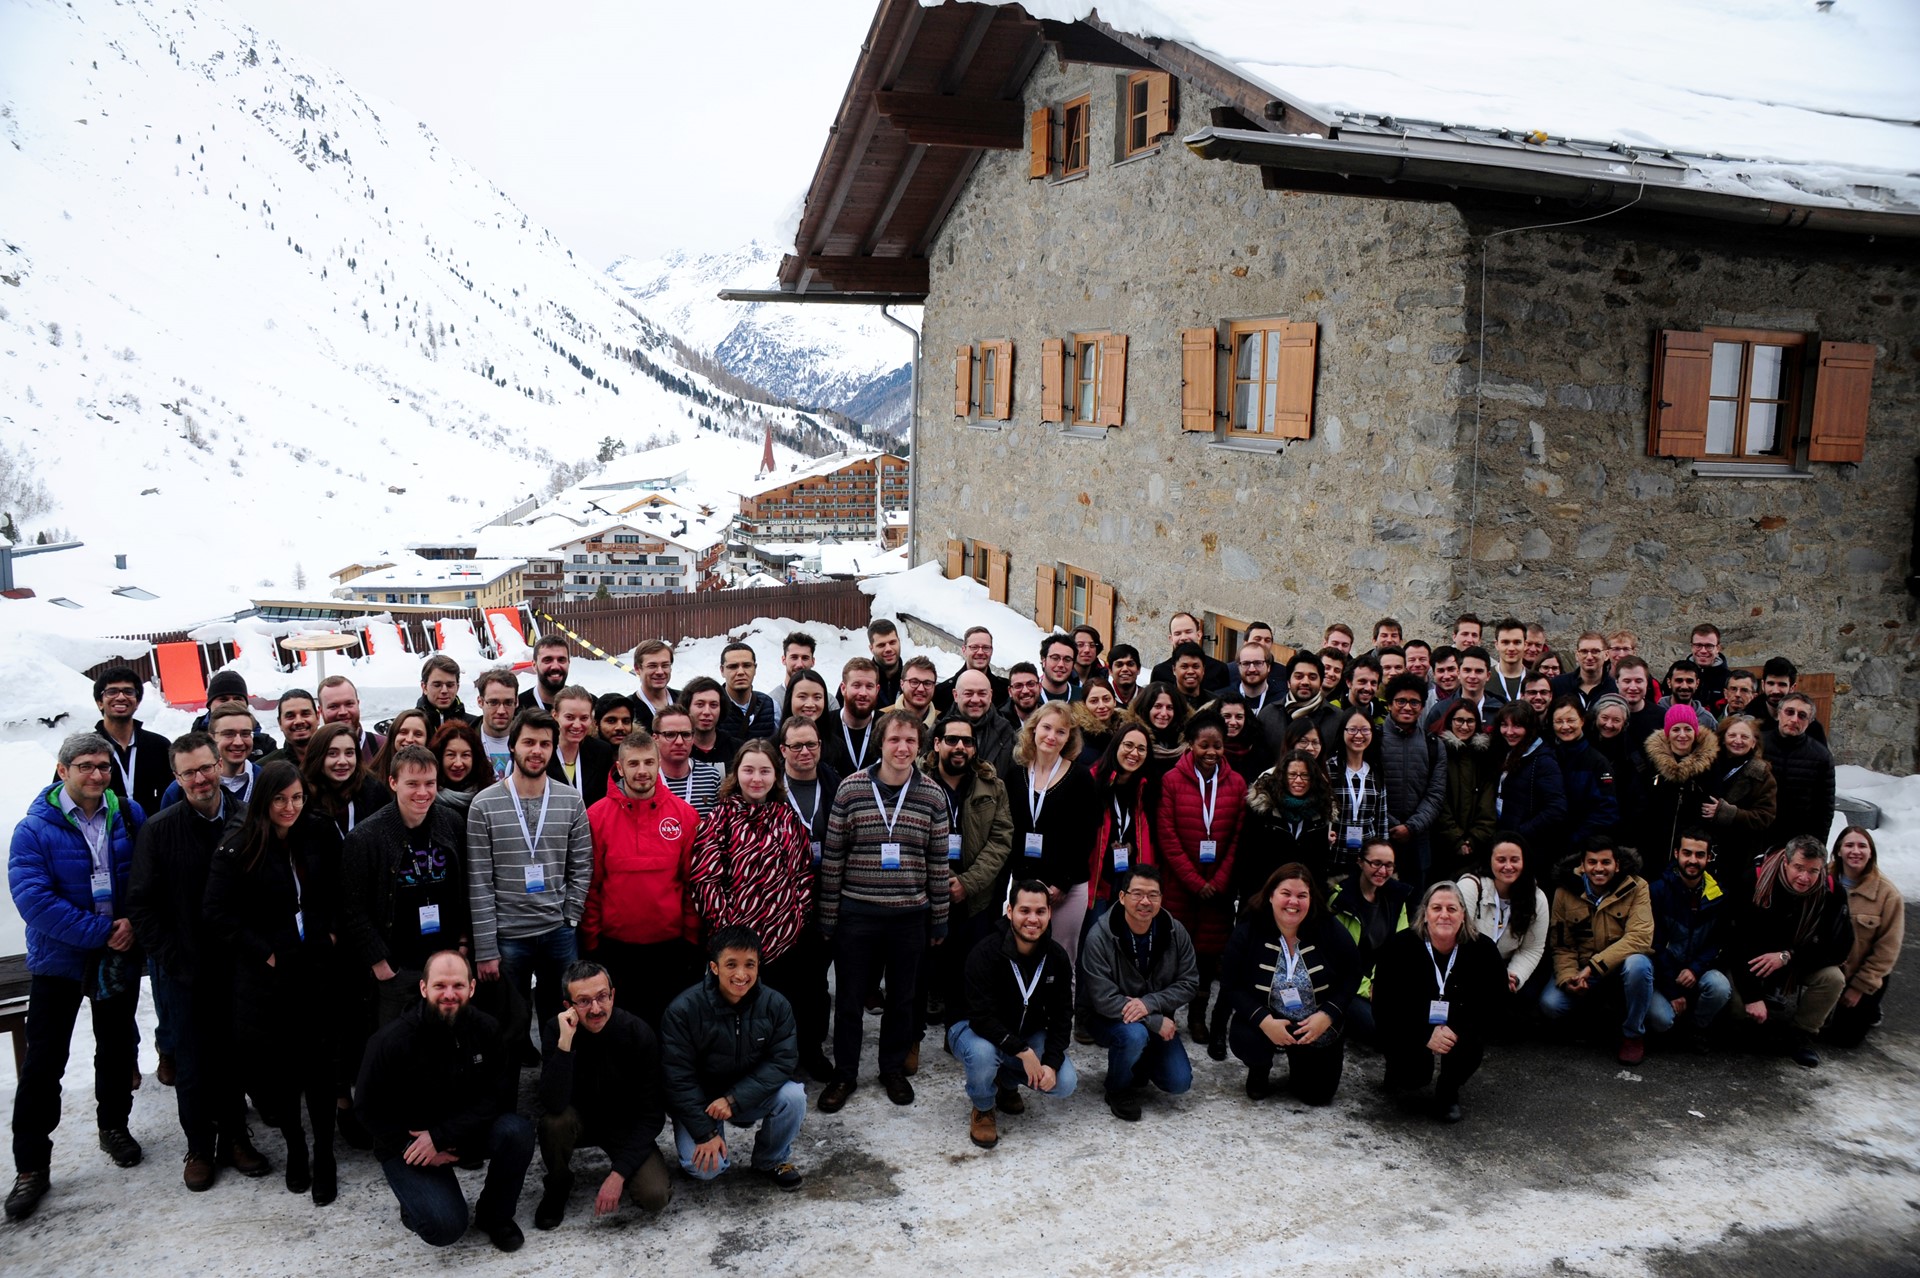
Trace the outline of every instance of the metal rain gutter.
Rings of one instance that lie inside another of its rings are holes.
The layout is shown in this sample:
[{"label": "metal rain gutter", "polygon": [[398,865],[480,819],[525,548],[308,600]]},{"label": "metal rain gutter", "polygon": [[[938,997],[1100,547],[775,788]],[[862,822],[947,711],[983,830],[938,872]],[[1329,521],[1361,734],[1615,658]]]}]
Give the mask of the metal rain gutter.
[{"label": "metal rain gutter", "polygon": [[1538,152],[1521,147],[1393,135],[1347,135],[1334,139],[1209,127],[1183,139],[1188,148],[1202,158],[1391,183],[1403,182],[1570,200],[1587,207],[1636,203],[1642,208],[1750,224],[1905,237],[1920,237],[1920,210],[1910,213],[1797,204],[1686,185],[1687,163],[1662,156],[1593,156]]}]

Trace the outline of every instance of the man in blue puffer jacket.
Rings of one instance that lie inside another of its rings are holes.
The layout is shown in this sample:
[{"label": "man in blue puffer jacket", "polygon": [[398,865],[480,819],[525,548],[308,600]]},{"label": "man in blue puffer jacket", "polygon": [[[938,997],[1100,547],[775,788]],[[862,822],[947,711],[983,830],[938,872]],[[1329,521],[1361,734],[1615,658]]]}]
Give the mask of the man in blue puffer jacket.
[{"label": "man in blue puffer jacket", "polygon": [[15,1099],[12,1128],[17,1179],[5,1202],[5,1214],[16,1221],[31,1214],[48,1189],[53,1131],[60,1119],[61,1082],[68,1060],[72,1033],[82,999],[91,999],[95,1042],[95,1086],[100,1147],[122,1168],[138,1164],[142,1151],[128,1130],[136,1049],[135,1021],[141,965],[127,911],[133,848],[145,816],[137,803],[109,791],[115,760],[106,737],[86,731],[69,736],[60,746],[56,783],[38,795],[12,835],[8,872],[12,898],[27,927],[27,957],[30,980],[26,1051]]}]

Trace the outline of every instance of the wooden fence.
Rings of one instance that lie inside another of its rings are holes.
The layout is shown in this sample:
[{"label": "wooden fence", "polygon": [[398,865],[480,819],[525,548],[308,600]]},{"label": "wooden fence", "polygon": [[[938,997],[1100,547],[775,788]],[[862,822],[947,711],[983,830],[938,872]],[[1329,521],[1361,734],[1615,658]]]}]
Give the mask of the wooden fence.
[{"label": "wooden fence", "polygon": [[[849,629],[863,628],[870,618],[871,598],[849,580],[775,587],[528,605],[539,631],[549,630],[543,618],[550,617],[603,649],[619,654],[631,650],[641,639],[658,638],[674,643],[689,638],[726,634],[760,617],[780,617]],[[484,612],[479,609],[451,608],[390,614],[403,633],[409,651],[424,656],[434,651],[433,622],[452,619],[470,622],[485,651],[491,652]],[[153,657],[149,655],[134,659],[103,662],[85,672],[91,679],[114,665],[128,665],[150,683],[157,679]],[[230,643],[201,644],[203,662],[209,675],[234,657]],[[186,630],[117,636],[156,645],[192,641]],[[292,656],[283,649],[278,653],[282,669],[294,669]],[[348,659],[364,655],[357,645],[343,652]],[[351,629],[351,617],[337,623],[342,630]]]}]

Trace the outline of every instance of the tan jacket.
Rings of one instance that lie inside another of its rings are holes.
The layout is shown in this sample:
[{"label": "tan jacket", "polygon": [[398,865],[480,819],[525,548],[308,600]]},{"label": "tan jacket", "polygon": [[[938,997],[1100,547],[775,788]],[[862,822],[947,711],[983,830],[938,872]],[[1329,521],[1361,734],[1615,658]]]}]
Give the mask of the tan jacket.
[{"label": "tan jacket", "polygon": [[1623,871],[1596,905],[1588,903],[1578,877],[1556,890],[1552,905],[1549,933],[1555,984],[1564,985],[1575,978],[1583,966],[1591,966],[1597,976],[1613,975],[1632,954],[1651,955],[1654,927],[1648,886],[1642,878]]},{"label": "tan jacket", "polygon": [[1852,949],[1843,966],[1849,987],[1866,996],[1877,992],[1898,959],[1904,935],[1904,905],[1899,889],[1876,867],[1849,891],[1849,911],[1854,930]]}]

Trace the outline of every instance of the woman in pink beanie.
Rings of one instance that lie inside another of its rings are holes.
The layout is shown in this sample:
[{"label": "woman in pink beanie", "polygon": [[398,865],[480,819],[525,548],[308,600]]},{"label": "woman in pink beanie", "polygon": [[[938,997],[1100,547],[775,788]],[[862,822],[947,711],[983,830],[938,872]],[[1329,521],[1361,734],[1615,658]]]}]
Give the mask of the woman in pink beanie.
[{"label": "woman in pink beanie", "polygon": [[1701,729],[1696,711],[1689,705],[1675,704],[1666,708],[1663,731],[1649,734],[1643,745],[1642,793],[1644,801],[1638,849],[1649,882],[1663,874],[1681,831],[1704,824],[1698,817],[1702,805],[1711,797],[1709,771],[1721,748],[1713,731]]}]

